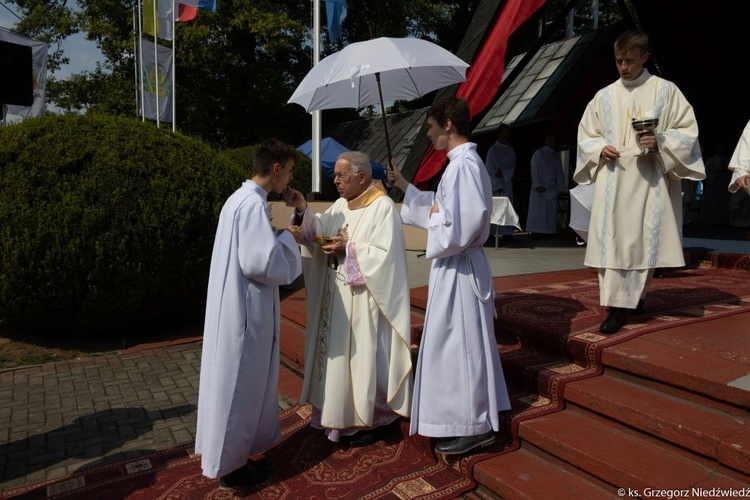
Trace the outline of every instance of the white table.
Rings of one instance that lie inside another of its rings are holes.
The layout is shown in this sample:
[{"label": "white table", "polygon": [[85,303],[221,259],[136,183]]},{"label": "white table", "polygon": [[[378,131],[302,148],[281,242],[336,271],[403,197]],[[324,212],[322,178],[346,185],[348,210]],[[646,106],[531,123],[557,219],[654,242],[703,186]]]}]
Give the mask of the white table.
[{"label": "white table", "polygon": [[493,197],[493,205],[491,218],[490,222],[495,225],[495,229],[494,233],[495,239],[495,248],[497,248],[499,239],[501,235],[499,234],[500,226],[514,226],[520,230],[519,219],[518,215],[515,211],[508,197]]}]

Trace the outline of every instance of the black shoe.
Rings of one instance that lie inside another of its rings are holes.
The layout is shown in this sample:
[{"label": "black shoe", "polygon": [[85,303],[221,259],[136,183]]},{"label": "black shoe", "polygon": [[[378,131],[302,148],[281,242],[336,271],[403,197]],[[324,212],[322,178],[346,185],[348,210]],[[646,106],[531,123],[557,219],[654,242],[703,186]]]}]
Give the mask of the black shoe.
[{"label": "black shoe", "polygon": [[440,442],[435,447],[435,451],[438,453],[448,455],[463,454],[479,446],[487,446],[494,443],[496,439],[495,431],[491,430],[483,434],[475,436],[470,436],[450,438]]},{"label": "black shoe", "polygon": [[616,333],[626,322],[628,309],[617,307],[610,307],[608,316],[600,326],[600,333],[611,334]]},{"label": "black shoe", "polygon": [[384,427],[378,427],[373,429],[361,430],[349,437],[348,441],[349,447],[362,447],[370,445],[381,440],[385,436],[386,430]]},{"label": "black shoe", "polygon": [[640,315],[646,314],[645,313],[645,303],[643,299],[639,300],[638,304],[635,310],[635,314]]},{"label": "black shoe", "polygon": [[274,472],[273,464],[268,459],[261,459],[256,462],[250,461],[244,466],[239,468],[220,478],[219,483],[220,489],[225,490],[236,489],[259,484],[270,478]]}]

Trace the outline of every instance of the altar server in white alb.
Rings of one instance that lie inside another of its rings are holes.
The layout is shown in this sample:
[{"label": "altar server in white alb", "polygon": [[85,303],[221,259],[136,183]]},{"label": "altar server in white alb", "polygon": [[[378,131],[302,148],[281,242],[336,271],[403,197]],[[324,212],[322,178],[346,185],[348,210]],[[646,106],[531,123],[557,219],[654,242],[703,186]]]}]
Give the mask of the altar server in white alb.
[{"label": "altar server in white alb", "polygon": [[[311,425],[322,430],[330,440],[351,447],[367,446],[387,436],[390,423],[409,417],[413,385],[411,353],[410,308],[405,246],[402,226],[396,205],[386,194],[380,181],[373,182],[369,157],[364,152],[353,151],[340,154],[334,166],[334,182],[341,197],[323,213],[312,213],[300,192],[293,190],[286,194],[287,204],[295,206],[296,238],[303,246],[303,266],[307,295],[307,316],[305,350],[305,371],[300,403],[309,402],[313,408]],[[333,237],[331,242],[317,245],[313,242],[316,235]]]},{"label": "altar server in white alb", "polygon": [[465,100],[451,96],[432,105],[427,112],[428,136],[436,150],[446,149],[449,161],[436,192],[419,190],[405,179],[399,170],[390,166],[387,173],[389,181],[405,192],[401,215],[404,223],[427,230],[426,258],[432,260],[429,277],[428,300],[416,371],[410,433],[442,439],[435,445],[435,451],[442,454],[463,454],[477,447],[492,444],[499,430],[499,412],[511,408],[494,331],[495,310],[493,277],[483,246],[489,235],[492,206],[492,189],[488,173],[476,150],[476,144],[469,142],[470,112]]},{"label": "altar server in white alb", "polygon": [[[516,165],[516,154],[509,142],[510,132],[510,126],[501,122],[496,131],[497,140],[488,150],[485,163],[490,179],[494,197],[507,197],[511,204],[513,203],[513,181]],[[504,240],[513,240],[514,226],[500,226],[499,230]]]},{"label": "altar server in white alb", "polygon": [[526,230],[533,234],[554,234],[558,232],[558,195],[568,192],[568,180],[559,155],[556,149],[556,137],[552,134],[547,134],[545,138],[545,145],[535,151],[531,159],[531,175],[532,181],[526,225]]},{"label": "altar server in white alb", "polygon": [[[682,245],[682,202],[681,179],[698,180],[706,178],[698,137],[698,127],[692,107],[674,83],[650,74],[645,65],[649,57],[647,35],[641,31],[629,30],[619,36],[614,44],[615,63],[621,79],[600,90],[586,108],[578,128],[578,153],[574,180],[581,185],[594,183],[595,189],[584,264],[598,269],[601,305],[609,308],[608,318],[600,325],[600,332],[607,334],[616,333],[626,322],[629,314],[642,311],[647,290],[655,269],[685,266]],[[654,131],[638,133],[633,128],[633,120],[659,118]],[[643,155],[647,147],[653,154]]]},{"label": "altar server in white alb", "polygon": [[750,196],[750,120],[745,127],[738,143],[730,160],[728,169],[732,170],[732,176],[728,188],[729,192],[735,193],[741,189],[745,189]]},{"label": "altar server in white alb", "polygon": [[272,138],[256,147],[252,180],[248,180],[226,201],[219,218],[210,268],[201,363],[195,452],[200,455],[203,474],[210,478],[220,478],[221,489],[237,488],[262,482],[273,474],[273,465],[267,460],[250,461],[249,456],[263,452],[281,439],[278,411],[278,387],[280,310],[279,285],[291,283],[301,272],[301,257],[294,236],[286,229],[277,234],[272,225],[267,199],[268,192],[281,193],[288,188],[295,161],[295,148]]}]

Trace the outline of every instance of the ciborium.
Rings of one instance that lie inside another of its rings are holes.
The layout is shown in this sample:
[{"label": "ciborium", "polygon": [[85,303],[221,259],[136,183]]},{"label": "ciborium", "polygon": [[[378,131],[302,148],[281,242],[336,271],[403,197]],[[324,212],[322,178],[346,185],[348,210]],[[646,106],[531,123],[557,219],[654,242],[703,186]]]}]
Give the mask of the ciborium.
[{"label": "ciborium", "polygon": [[[649,118],[647,119],[632,119],[632,127],[639,135],[645,132],[651,132],[655,130],[659,123],[659,118]],[[636,156],[646,156],[656,154],[657,150],[658,149],[645,147],[643,152]]]}]

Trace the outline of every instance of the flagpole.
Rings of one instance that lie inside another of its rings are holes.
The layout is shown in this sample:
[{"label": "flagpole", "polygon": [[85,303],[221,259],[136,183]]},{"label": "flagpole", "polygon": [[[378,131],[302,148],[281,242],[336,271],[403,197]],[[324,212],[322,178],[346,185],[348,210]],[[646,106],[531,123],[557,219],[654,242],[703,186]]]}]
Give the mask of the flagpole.
[{"label": "flagpole", "polygon": [[143,37],[142,30],[142,16],[141,1],[137,2],[138,10],[138,51],[137,55],[138,63],[138,81],[140,85],[140,108],[142,121],[145,121],[145,103],[144,96],[143,73],[143,56],[142,41]]},{"label": "flagpole", "polygon": [[[321,193],[321,181],[320,177],[321,167],[321,112],[318,110],[312,112],[312,193]],[[318,65],[320,58],[320,0],[313,0],[314,4],[313,9],[313,65]]]},{"label": "flagpole", "polygon": [[158,43],[158,23],[157,2],[153,1],[153,22],[154,44],[154,62],[155,85],[156,107],[156,120],[157,128],[160,128],[160,101],[159,97],[160,91],[160,70],[159,72]]},{"label": "flagpole", "polygon": [[171,63],[172,65],[171,69],[172,79],[172,128],[173,134],[176,130],[176,63],[175,65],[176,57],[175,55],[176,51],[176,19],[179,6],[177,2],[174,2],[172,9],[172,59]]},{"label": "flagpole", "polygon": [[138,66],[138,50],[137,27],[136,25],[137,21],[136,12],[136,8],[134,4],[132,11],[133,15],[133,26],[134,34],[133,32],[134,54],[134,77],[135,83],[135,104],[136,118],[138,115],[139,107],[139,103]]}]

